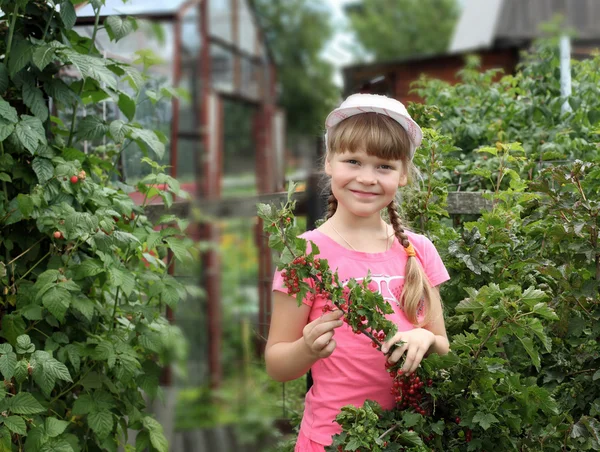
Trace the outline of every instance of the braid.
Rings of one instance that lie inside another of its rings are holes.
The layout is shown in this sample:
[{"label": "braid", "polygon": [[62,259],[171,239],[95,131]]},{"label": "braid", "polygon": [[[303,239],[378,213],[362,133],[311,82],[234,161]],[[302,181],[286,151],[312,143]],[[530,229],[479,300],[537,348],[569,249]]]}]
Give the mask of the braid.
[{"label": "braid", "polygon": [[395,235],[400,243],[404,248],[408,247],[410,243],[403,227],[402,226],[400,217],[398,212],[398,208],[397,204],[394,199],[388,206],[388,215],[392,226],[394,230]]},{"label": "braid", "polygon": [[327,209],[326,219],[330,219],[336,211],[337,210],[338,202],[333,193],[331,193],[328,199],[328,211]]},{"label": "braid", "polygon": [[[409,321],[415,325],[424,325],[428,323],[432,320],[431,309],[430,309],[432,297],[437,296],[435,291],[433,291],[428,279],[416,257],[408,255],[405,273],[405,281],[401,296],[404,311]],[[396,237],[402,246],[406,249],[411,245],[409,240],[402,225],[398,210],[398,206],[395,200],[388,205],[388,214]],[[418,316],[420,313],[421,307],[425,310],[425,318],[419,323]]]}]

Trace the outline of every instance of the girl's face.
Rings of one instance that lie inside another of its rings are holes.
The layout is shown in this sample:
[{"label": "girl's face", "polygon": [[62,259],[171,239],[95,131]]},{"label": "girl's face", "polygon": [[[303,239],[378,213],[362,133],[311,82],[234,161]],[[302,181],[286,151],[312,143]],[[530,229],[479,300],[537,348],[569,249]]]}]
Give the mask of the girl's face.
[{"label": "girl's face", "polygon": [[356,216],[365,217],[380,213],[394,198],[398,187],[406,185],[407,177],[401,160],[387,160],[374,156],[369,156],[365,150],[361,149],[353,152],[335,153],[328,155],[325,165],[325,171],[331,178],[331,185],[332,191],[339,203]]}]

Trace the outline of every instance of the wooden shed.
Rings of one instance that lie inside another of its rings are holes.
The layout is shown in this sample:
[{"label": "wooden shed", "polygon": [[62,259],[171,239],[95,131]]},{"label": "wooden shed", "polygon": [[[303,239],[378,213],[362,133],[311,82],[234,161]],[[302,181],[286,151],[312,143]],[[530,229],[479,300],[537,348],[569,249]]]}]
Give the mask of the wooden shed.
[{"label": "wooden shed", "polygon": [[410,93],[410,84],[424,74],[430,77],[455,82],[457,71],[464,66],[464,57],[469,54],[478,54],[481,60],[481,69],[502,68],[505,73],[512,73],[519,61],[521,51],[529,48],[534,40],[542,36],[541,25],[550,21],[558,14],[564,16],[564,28],[576,32],[572,42],[572,56],[577,59],[584,58],[600,47],[600,3],[596,0],[466,0],[447,53],[434,55],[416,56],[408,59],[359,64],[346,67],[343,71],[345,96],[355,92],[369,92],[389,95],[403,101],[420,101],[419,97]]}]

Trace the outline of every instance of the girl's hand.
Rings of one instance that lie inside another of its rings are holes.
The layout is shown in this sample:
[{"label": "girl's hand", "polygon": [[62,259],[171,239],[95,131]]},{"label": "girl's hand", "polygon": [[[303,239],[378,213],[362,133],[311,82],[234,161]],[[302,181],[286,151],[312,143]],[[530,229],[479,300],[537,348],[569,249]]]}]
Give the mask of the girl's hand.
[{"label": "girl's hand", "polygon": [[406,352],[406,356],[404,365],[401,370],[406,375],[413,373],[418,367],[424,356],[435,342],[435,334],[428,330],[423,328],[416,328],[412,330],[398,333],[391,339],[383,344],[381,352],[386,353],[392,348],[393,344],[400,342],[405,342],[396,348],[389,357],[387,361],[393,364],[399,361],[403,354]]},{"label": "girl's hand", "polygon": [[334,334],[334,330],[344,324],[342,318],[343,313],[341,310],[335,310],[324,315],[305,326],[303,330],[303,335],[304,341],[309,350],[310,354],[317,358],[326,358],[332,354],[336,347],[336,342],[332,339]]}]

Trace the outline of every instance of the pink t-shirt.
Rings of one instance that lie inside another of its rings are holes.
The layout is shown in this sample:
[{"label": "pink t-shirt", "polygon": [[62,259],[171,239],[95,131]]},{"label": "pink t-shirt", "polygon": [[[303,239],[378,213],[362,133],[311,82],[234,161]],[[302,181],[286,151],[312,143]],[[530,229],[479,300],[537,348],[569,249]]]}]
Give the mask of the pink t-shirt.
[{"label": "pink t-shirt", "polygon": [[[342,431],[334,419],[344,405],[362,406],[367,399],[375,400],[386,410],[394,407],[393,396],[390,392],[392,380],[385,369],[385,356],[372,347],[370,339],[363,335],[355,335],[348,325],[344,324],[335,330],[336,349],[330,357],[317,361],[311,368],[314,383],[306,396],[304,414],[301,425],[301,432],[312,441],[325,445],[331,445],[332,436]],[[398,326],[398,331],[406,331],[415,328],[407,319],[399,304],[403,285],[407,257],[405,251],[396,239],[389,251],[378,253],[367,253],[349,250],[318,230],[313,230],[300,235],[304,239],[312,241],[318,246],[321,258],[327,259],[333,271],[337,270],[340,280],[345,283],[353,277],[359,282],[371,271],[372,287],[377,287],[379,292],[393,307],[394,313],[387,317]],[[425,236],[405,231],[433,287],[449,280],[449,275],[434,245]],[[302,303],[312,307],[309,317],[309,323],[321,316],[324,299],[318,296],[313,303],[307,296]],[[272,289],[287,293],[280,272],[276,270]]]}]

